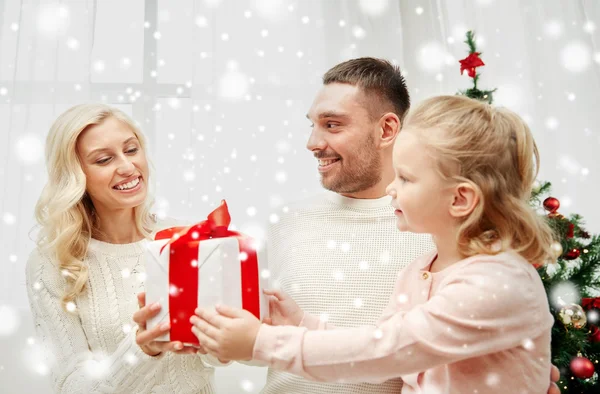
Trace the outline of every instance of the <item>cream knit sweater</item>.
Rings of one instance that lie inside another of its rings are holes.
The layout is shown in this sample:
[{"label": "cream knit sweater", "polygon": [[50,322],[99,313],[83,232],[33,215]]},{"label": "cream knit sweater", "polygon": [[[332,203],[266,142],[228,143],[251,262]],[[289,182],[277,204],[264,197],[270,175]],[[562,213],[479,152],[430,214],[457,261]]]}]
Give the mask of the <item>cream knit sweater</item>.
[{"label": "cream knit sweater", "polygon": [[[57,262],[36,248],[31,254],[26,267],[27,289],[37,335],[44,348],[54,390],[61,393],[214,393],[213,383],[214,369],[206,364],[219,365],[218,361],[207,356],[166,354],[156,357],[147,356],[135,342],[136,327],[131,317],[138,308],[136,295],[144,290],[145,270],[144,253],[146,240],[129,244],[111,244],[92,239],[85,261],[89,268],[89,277],[85,290],[77,299],[75,313],[65,312],[61,306],[61,298],[64,290],[65,280],[59,270]],[[160,222],[158,228],[168,227],[167,222]]]}]

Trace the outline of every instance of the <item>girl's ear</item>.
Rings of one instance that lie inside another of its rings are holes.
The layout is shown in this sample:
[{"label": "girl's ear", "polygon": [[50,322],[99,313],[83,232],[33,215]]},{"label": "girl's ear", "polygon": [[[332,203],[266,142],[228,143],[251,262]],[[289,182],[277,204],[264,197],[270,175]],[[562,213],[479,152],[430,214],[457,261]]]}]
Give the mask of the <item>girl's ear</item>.
[{"label": "girl's ear", "polygon": [[453,201],[451,205],[450,212],[451,216],[458,218],[463,218],[471,214],[479,202],[479,195],[475,187],[471,184],[467,182],[463,182],[456,186],[453,193]]}]

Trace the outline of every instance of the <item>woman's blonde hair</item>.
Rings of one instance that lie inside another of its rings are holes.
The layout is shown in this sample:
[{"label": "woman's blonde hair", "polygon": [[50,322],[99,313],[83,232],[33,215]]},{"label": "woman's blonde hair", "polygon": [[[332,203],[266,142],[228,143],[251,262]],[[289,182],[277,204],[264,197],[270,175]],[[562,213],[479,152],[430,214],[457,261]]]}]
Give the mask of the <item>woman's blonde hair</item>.
[{"label": "woman's blonde hair", "polygon": [[550,247],[553,240],[553,233],[546,221],[532,209],[529,203],[532,187],[539,169],[539,153],[531,132],[525,122],[516,114],[508,109],[496,107],[462,96],[439,96],[425,100],[409,113],[404,127],[409,131],[413,129],[427,146],[444,178],[457,183],[466,181],[473,186],[479,198],[479,202],[473,212],[461,223],[458,234],[458,243],[461,254],[467,256],[499,253],[494,244],[501,240],[503,250],[512,248],[533,264],[543,264],[552,258]]},{"label": "woman's blonde hair", "polygon": [[[36,218],[41,227],[37,242],[38,246],[46,250],[54,256],[59,264],[59,268],[68,282],[62,299],[63,307],[75,300],[84,289],[88,278],[88,267],[84,261],[92,235],[97,231],[97,219],[94,206],[86,191],[86,179],[76,149],[77,138],[89,127],[100,124],[110,117],[117,119],[130,127],[139,141],[142,150],[146,153],[146,144],[143,134],[131,119],[122,111],[103,104],[82,104],[71,108],[59,116],[51,127],[46,141],[45,154],[48,176],[48,181],[44,187],[35,209]],[[144,203],[134,208],[136,227],[142,235],[149,237],[153,223],[150,213],[152,199],[149,192]]]}]

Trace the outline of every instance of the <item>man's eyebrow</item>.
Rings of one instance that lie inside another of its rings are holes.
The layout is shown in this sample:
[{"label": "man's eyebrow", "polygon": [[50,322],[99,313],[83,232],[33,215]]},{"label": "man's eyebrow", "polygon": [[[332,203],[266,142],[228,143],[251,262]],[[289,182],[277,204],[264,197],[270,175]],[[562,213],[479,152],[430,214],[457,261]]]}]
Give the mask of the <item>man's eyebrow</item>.
[{"label": "man's eyebrow", "polygon": [[[319,119],[328,118],[348,118],[348,115],[344,113],[332,111],[328,111],[317,114]],[[309,114],[306,114],[306,118],[310,120],[311,120]]]}]

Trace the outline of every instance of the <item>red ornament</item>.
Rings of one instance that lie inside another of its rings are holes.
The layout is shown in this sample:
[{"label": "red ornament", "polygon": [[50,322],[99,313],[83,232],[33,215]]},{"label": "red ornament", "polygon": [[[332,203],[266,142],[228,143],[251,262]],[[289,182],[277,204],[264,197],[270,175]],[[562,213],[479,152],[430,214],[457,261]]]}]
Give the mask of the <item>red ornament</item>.
[{"label": "red ornament", "polygon": [[555,213],[559,208],[560,204],[559,200],[553,197],[547,197],[543,202],[543,206],[547,211],[551,213]]},{"label": "red ornament", "polygon": [[575,227],[573,223],[569,223],[567,232],[566,237],[568,239],[573,238],[574,236],[574,229]]},{"label": "red ornament", "polygon": [[588,232],[584,231],[580,231],[579,236],[580,237],[585,239],[589,239],[590,238],[590,234]]},{"label": "red ornament", "polygon": [[588,359],[584,357],[575,357],[570,364],[570,369],[574,376],[581,379],[587,379],[592,377],[595,371],[593,363]]},{"label": "red ornament", "polygon": [[564,259],[567,260],[572,260],[576,259],[580,256],[581,252],[577,249],[575,248],[570,250],[564,255]]},{"label": "red ornament", "polygon": [[591,331],[589,336],[589,340],[593,343],[599,343],[600,341],[600,329],[597,327],[592,325],[591,327]]},{"label": "red ornament", "polygon": [[480,53],[476,52],[472,52],[474,53],[469,54],[465,59],[459,60],[460,66],[461,76],[466,69],[470,78],[475,78],[476,74],[476,68],[485,65],[479,57]]},{"label": "red ornament", "polygon": [[600,297],[595,297],[597,298],[582,298],[582,307],[586,310],[590,310],[596,308],[596,309],[600,309]]}]

